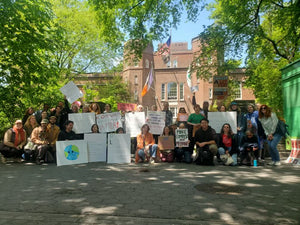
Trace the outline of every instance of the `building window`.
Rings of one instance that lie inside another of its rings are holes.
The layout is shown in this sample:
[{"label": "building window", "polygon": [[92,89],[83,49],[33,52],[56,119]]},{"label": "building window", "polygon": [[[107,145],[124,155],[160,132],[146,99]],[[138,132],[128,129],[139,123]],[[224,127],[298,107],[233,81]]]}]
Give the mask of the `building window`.
[{"label": "building window", "polygon": [[167,91],[168,95],[168,100],[177,100],[177,84],[174,82],[170,82],[172,83],[168,83],[168,87]]},{"label": "building window", "polygon": [[170,105],[169,109],[172,113],[173,114],[173,118],[177,118],[177,107],[171,106]]},{"label": "building window", "polygon": [[184,83],[180,83],[180,100],[184,100]]},{"label": "building window", "polygon": [[234,85],[234,92],[233,90],[234,95],[234,99],[238,100],[242,99],[242,82],[238,81],[236,81]]},{"label": "building window", "polygon": [[177,68],[177,60],[174,60],[173,63],[173,67],[176,68]]},{"label": "building window", "polygon": [[149,60],[147,58],[145,61],[145,67],[148,68],[149,68]]},{"label": "building window", "polygon": [[167,64],[166,64],[168,68],[171,67],[171,61],[169,60]]},{"label": "building window", "polygon": [[212,99],[213,97],[213,89],[211,88],[209,88],[209,99]]},{"label": "building window", "polygon": [[161,89],[161,100],[165,100],[165,84],[162,84]]},{"label": "building window", "polygon": [[138,83],[138,77],[139,76],[135,75],[134,80],[134,84],[137,85]]},{"label": "building window", "polygon": [[137,101],[138,99],[138,91],[136,89],[134,92],[134,100]]}]

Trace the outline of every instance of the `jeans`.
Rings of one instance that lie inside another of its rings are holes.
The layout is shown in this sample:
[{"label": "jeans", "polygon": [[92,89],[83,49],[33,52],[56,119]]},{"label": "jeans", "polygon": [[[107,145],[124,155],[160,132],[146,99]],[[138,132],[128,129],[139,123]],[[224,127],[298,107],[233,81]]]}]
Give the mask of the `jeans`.
[{"label": "jeans", "polygon": [[280,134],[274,134],[273,137],[274,138],[270,141],[269,139],[268,142],[269,150],[271,158],[273,162],[279,162],[280,160],[279,152],[278,151],[277,146],[280,141],[282,137]]},{"label": "jeans", "polygon": [[[237,153],[235,153],[231,155],[232,158],[234,162],[233,161],[233,165],[237,165]],[[223,147],[219,147],[218,150],[218,151],[220,155],[224,155],[225,153],[225,149]],[[230,153],[231,147],[228,148],[228,149]]]},{"label": "jeans", "polygon": [[[150,158],[151,156],[154,160],[156,157],[156,155],[158,146],[157,144],[153,144],[153,145],[149,147],[149,152]],[[138,152],[139,157],[144,161],[145,159],[145,154],[144,149],[140,149]]]}]

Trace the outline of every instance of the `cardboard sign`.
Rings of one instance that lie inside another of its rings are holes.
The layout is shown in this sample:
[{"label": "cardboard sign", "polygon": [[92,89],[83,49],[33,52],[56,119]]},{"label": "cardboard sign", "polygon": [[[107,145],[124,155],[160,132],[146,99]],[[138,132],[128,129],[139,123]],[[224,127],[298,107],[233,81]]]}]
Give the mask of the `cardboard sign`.
[{"label": "cardboard sign", "polygon": [[216,99],[224,99],[228,94],[228,77],[226,76],[214,76],[213,81],[213,98]]},{"label": "cardboard sign", "polygon": [[68,119],[74,122],[73,129],[74,132],[77,133],[90,133],[92,125],[96,123],[95,117],[95,113],[93,112],[91,113],[72,113],[68,114]]},{"label": "cardboard sign", "polygon": [[79,164],[88,162],[87,143],[86,141],[82,140],[73,140],[71,141],[57,141],[56,144],[56,148],[57,166],[68,165]]},{"label": "cardboard sign", "polygon": [[171,150],[175,148],[174,145],[174,136],[159,136],[158,139],[158,144],[159,150]]},{"label": "cardboard sign", "polygon": [[113,112],[115,113],[110,113],[100,114],[96,115],[97,124],[99,128],[99,132],[103,133],[106,132],[114,132],[120,127],[122,127],[121,116],[122,115],[118,112]]},{"label": "cardboard sign", "polygon": [[87,143],[88,153],[88,162],[106,162],[106,140],[107,142],[106,134],[96,133],[91,133],[89,134],[84,134],[84,139]]},{"label": "cardboard sign", "polygon": [[153,134],[157,134],[158,135],[162,134],[163,130],[163,129],[165,126],[165,120],[166,114],[165,112],[157,111],[148,111],[147,116],[147,124],[148,124],[150,128],[150,132]]},{"label": "cardboard sign", "polygon": [[117,108],[118,110],[127,112],[132,111],[132,112],[136,111],[137,104],[127,103],[118,103]]},{"label": "cardboard sign", "polygon": [[130,163],[131,161],[131,154],[130,150],[131,144],[130,135],[128,134],[119,134],[111,133],[113,134],[108,134],[108,152],[107,163]]},{"label": "cardboard sign", "polygon": [[176,147],[189,147],[188,130],[189,129],[176,129],[175,131],[176,143]]},{"label": "cardboard sign", "polygon": [[68,102],[72,104],[74,102],[78,99],[82,97],[83,97],[83,93],[81,91],[76,85],[73,81],[71,81],[66,84],[66,85],[59,89],[65,95]]}]

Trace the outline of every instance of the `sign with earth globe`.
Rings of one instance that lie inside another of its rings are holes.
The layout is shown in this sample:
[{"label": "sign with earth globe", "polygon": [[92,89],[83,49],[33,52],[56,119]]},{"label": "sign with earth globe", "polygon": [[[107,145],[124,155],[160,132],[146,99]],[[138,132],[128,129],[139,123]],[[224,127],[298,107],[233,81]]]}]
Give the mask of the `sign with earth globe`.
[{"label": "sign with earth globe", "polygon": [[77,160],[79,156],[79,148],[75,145],[69,145],[65,148],[64,152],[66,159],[71,160]]}]

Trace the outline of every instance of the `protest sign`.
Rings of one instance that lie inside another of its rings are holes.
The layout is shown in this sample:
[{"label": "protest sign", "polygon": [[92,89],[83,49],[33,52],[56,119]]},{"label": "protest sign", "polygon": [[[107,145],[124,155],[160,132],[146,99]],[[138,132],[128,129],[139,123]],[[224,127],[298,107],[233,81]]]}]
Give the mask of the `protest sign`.
[{"label": "protest sign", "polygon": [[92,125],[96,123],[95,117],[95,113],[93,112],[91,113],[72,113],[68,114],[68,119],[74,122],[73,129],[74,132],[77,133],[90,133]]},{"label": "protest sign", "polygon": [[88,162],[87,146],[87,142],[83,140],[73,140],[71,141],[57,141],[56,144],[56,148],[57,166],[68,165],[79,164]]},{"label": "protest sign", "polygon": [[130,136],[129,134],[120,134],[110,133],[112,134],[108,134],[108,150],[107,163],[130,163],[131,161],[131,156],[130,147],[131,143]]},{"label": "protest sign", "polygon": [[237,127],[236,112],[208,112],[208,116],[209,124],[214,130],[215,128],[216,133],[220,133],[222,126],[226,123],[230,124],[231,127],[233,132],[236,133],[237,133]]},{"label": "protest sign", "polygon": [[174,149],[174,136],[159,136],[158,139],[158,144],[159,150],[170,150]]},{"label": "protest sign", "polygon": [[76,85],[73,81],[71,81],[66,84],[66,85],[59,89],[65,95],[68,102],[72,104],[74,102],[79,98],[83,97],[83,93],[81,91]]},{"label": "protest sign", "polygon": [[87,143],[88,153],[88,162],[106,162],[106,134],[96,133],[92,133],[90,134],[84,134],[84,139]]},{"label": "protest sign", "polygon": [[99,132],[113,132],[120,127],[122,127],[121,116],[122,115],[118,112],[113,112],[115,113],[108,113],[100,114],[96,115],[97,124],[99,128]]},{"label": "protest sign", "polygon": [[228,94],[228,77],[226,76],[214,76],[213,79],[213,98],[216,99],[224,99]]},{"label": "protest sign", "polygon": [[132,112],[130,113],[126,113],[125,115],[126,133],[130,134],[130,137],[136,137],[140,132],[141,134],[141,128],[145,123],[145,113],[143,112]]},{"label": "protest sign", "polygon": [[165,126],[165,117],[166,113],[165,112],[155,111],[148,111],[147,116],[147,124],[148,124],[150,128],[150,132],[153,134],[157,134],[158,135],[162,134],[163,130],[163,129]]},{"label": "protest sign", "polygon": [[189,147],[188,133],[188,129],[176,129],[175,131],[176,143],[176,147]]},{"label": "protest sign", "polygon": [[300,139],[292,138],[291,139],[291,152],[289,156],[286,161],[286,163],[291,163],[296,165],[300,165]]},{"label": "protest sign", "polygon": [[127,112],[130,111],[135,111],[137,106],[137,104],[125,103],[118,103],[117,108],[119,110]]}]

